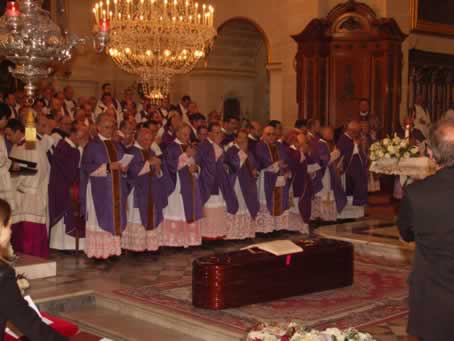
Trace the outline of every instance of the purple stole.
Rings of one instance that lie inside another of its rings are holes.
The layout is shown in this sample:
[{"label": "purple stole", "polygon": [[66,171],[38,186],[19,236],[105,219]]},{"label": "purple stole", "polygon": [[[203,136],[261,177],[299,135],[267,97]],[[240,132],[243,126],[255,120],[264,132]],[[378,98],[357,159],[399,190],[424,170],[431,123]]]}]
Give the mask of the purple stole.
[{"label": "purple stole", "polygon": [[80,154],[79,150],[71,146],[65,140],[61,140],[57,145],[54,152],[52,160],[49,181],[49,226],[52,227],[62,218],[64,219],[66,233],[74,237],[77,235],[80,237],[84,237],[85,228],[83,220],[79,214],[80,210],[79,190],[80,172],[79,166]]},{"label": "purple stole", "polygon": [[300,214],[305,224],[310,222],[312,206],[313,192],[312,182],[307,170],[308,161],[307,157],[302,163],[301,160],[301,152],[288,147],[289,161],[289,166],[293,176],[291,182],[292,180],[293,193],[294,197],[299,198],[298,203],[298,207]]},{"label": "purple stole", "polygon": [[[257,183],[257,179],[253,174],[253,170],[256,169],[256,163],[252,153],[248,151],[248,157],[241,167],[240,159],[238,154],[240,150],[237,146],[233,145],[225,154],[225,159],[226,163],[229,167],[229,177],[232,187],[234,186],[237,179],[238,179],[243,197],[249,212],[252,218],[255,219],[260,209],[260,204],[258,198]],[[234,189],[230,191],[234,193]],[[236,212],[232,213],[236,215]]]},{"label": "purple stole", "polygon": [[86,146],[83,154],[81,166],[81,209],[86,215],[86,188],[89,179],[91,184],[94,205],[98,222],[102,229],[119,237],[126,224],[126,208],[127,188],[125,179],[122,177],[119,170],[108,170],[107,176],[99,177],[94,176],[90,178],[90,174],[97,170],[103,164],[110,164],[119,160],[123,157],[124,153],[119,144],[109,140],[103,141],[97,136],[91,141]]},{"label": "purple stole", "polygon": [[[289,207],[289,181],[286,181],[285,187],[276,187],[276,182],[279,176],[284,174],[281,169],[278,173],[264,172],[264,183],[268,212],[273,216],[281,216]],[[280,143],[269,145],[262,141],[257,144],[256,153],[260,168],[263,171],[274,163],[280,161],[287,161],[287,155],[282,144]]]},{"label": "purple stole", "polygon": [[181,145],[174,141],[167,146],[167,147],[164,153],[164,159],[166,168],[169,172],[170,180],[169,186],[165,186],[169,189],[168,194],[173,193],[176,187],[177,175],[179,176],[181,188],[180,193],[182,197],[185,211],[185,215],[187,223],[192,223],[203,218],[203,213],[200,192],[199,184],[197,180],[190,172],[188,166],[181,168],[183,169],[178,170],[178,160],[181,154],[185,152],[188,146],[189,145]]},{"label": "purple stole", "polygon": [[344,133],[339,139],[337,146],[344,158],[343,161],[343,171],[346,177],[346,195],[353,195],[353,205],[358,206],[363,206],[367,204],[368,194],[368,173],[367,169],[368,165],[368,160],[367,156],[359,144],[358,147],[359,154],[353,154],[354,150],[354,140]]},{"label": "purple stole", "polygon": [[230,183],[224,164],[225,157],[224,152],[216,161],[214,147],[207,139],[198,145],[197,162],[201,169],[201,173],[199,179],[201,197],[203,206],[208,201],[211,195],[217,195],[221,192],[226,203],[227,212],[234,215],[238,210],[238,202],[233,190],[232,191],[233,184]]}]

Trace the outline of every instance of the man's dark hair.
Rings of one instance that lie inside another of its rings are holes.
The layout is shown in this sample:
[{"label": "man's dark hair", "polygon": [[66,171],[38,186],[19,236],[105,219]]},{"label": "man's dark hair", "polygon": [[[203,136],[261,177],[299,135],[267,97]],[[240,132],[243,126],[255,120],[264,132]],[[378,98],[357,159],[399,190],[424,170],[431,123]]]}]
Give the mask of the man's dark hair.
[{"label": "man's dark hair", "polygon": [[25,133],[25,128],[23,124],[20,120],[14,119],[12,119],[8,121],[6,128],[8,128],[12,130],[14,132],[21,131],[19,132]]},{"label": "man's dark hair", "polygon": [[124,129],[131,123],[127,120],[122,120],[119,127],[120,130]]},{"label": "man's dark hair", "polygon": [[307,120],[305,119],[299,119],[295,121],[294,128],[301,129],[305,127],[307,127]]},{"label": "man's dark hair", "polygon": [[77,133],[78,129],[78,124],[75,122],[74,121],[71,125],[69,133],[70,135],[75,134]]},{"label": "man's dark hair", "polygon": [[195,113],[190,115],[189,119],[191,123],[194,122],[202,120],[204,120],[202,121],[206,120],[205,116],[200,113]]},{"label": "man's dark hair", "polygon": [[55,114],[55,110],[52,110],[51,113],[47,114],[46,117],[49,120],[56,120],[56,116],[59,116]]},{"label": "man's dark hair", "polygon": [[277,128],[277,127],[282,125],[280,121],[278,120],[270,120],[267,125],[267,126],[271,126],[275,128]]},{"label": "man's dark hair", "polygon": [[211,132],[212,132],[212,130],[216,127],[217,127],[221,128],[220,124],[216,122],[211,122],[208,126],[208,131]]},{"label": "man's dark hair", "polygon": [[102,90],[104,91],[106,87],[111,86],[111,83],[105,83],[103,84],[102,85]]},{"label": "man's dark hair", "polygon": [[10,117],[10,112],[9,108],[6,104],[2,103],[0,103],[0,120],[4,118],[8,118],[7,119]]},{"label": "man's dark hair", "polygon": [[37,102],[41,102],[41,103],[43,106],[44,108],[46,106],[45,101],[43,99],[40,98],[36,99],[36,100],[34,104],[39,103]]},{"label": "man's dark hair", "polygon": [[316,123],[320,123],[320,121],[316,119],[309,119],[308,121],[307,119],[306,125],[308,129],[311,129],[316,126]]},{"label": "man's dark hair", "polygon": [[437,122],[431,127],[429,136],[430,146],[433,156],[438,165],[444,167],[449,167],[454,166],[454,119],[450,118],[445,118]]},{"label": "man's dark hair", "polygon": [[223,122],[228,123],[233,120],[240,121],[239,117],[238,117],[234,115],[225,115],[223,121]]},{"label": "man's dark hair", "polygon": [[191,101],[191,97],[188,95],[184,95],[181,100],[184,102],[187,101]]}]

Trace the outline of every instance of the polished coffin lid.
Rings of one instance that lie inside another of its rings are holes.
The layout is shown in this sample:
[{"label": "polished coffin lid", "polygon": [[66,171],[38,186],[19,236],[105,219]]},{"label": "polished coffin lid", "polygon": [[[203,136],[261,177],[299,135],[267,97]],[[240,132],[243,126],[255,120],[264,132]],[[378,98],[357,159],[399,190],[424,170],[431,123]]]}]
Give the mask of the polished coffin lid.
[{"label": "polished coffin lid", "polygon": [[193,304],[198,307],[210,309],[222,309],[256,303],[314,292],[333,289],[353,285],[353,245],[347,242],[325,239],[315,239],[295,242],[303,248],[303,252],[286,256],[275,256],[263,251],[254,249],[253,253],[249,250],[231,252],[224,254],[196,259],[193,264]]}]

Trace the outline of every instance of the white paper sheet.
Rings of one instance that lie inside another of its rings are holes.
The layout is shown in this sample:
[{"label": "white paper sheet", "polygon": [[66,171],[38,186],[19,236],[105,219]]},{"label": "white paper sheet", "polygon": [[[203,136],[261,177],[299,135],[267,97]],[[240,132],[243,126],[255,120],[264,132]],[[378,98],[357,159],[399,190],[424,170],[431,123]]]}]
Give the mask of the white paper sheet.
[{"label": "white paper sheet", "polygon": [[119,159],[119,163],[124,167],[127,167],[130,163],[134,157],[132,154],[124,154],[123,158],[120,161]]}]

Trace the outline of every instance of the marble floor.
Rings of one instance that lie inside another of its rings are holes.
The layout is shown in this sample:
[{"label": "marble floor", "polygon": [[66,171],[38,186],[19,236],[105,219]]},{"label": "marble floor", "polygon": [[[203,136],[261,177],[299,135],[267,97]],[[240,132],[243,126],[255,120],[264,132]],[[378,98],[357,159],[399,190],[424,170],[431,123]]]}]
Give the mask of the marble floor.
[{"label": "marble floor", "polygon": [[316,234],[322,237],[348,241],[353,243],[357,254],[380,257],[384,255],[388,258],[409,263],[412,258],[414,250],[414,243],[407,243],[400,239],[399,232],[394,220],[388,220],[368,219],[352,223],[344,224],[338,224],[322,227],[316,230]]},{"label": "marble floor", "polygon": [[[57,262],[57,276],[51,278],[31,280],[31,287],[28,293],[40,304],[45,306],[47,302],[58,299],[67,299],[78,295],[107,294],[120,289],[153,285],[160,286],[166,283],[190,279],[192,275],[192,261],[196,258],[222,252],[236,250],[249,244],[276,239],[301,239],[301,235],[289,233],[277,233],[251,240],[241,241],[219,241],[209,242],[200,247],[184,249],[180,248],[164,248],[156,253],[140,254],[128,253],[114,260],[106,261],[95,261],[87,259],[83,254],[77,255],[73,253],[51,252],[51,259]],[[112,333],[104,336],[118,336],[116,340],[158,340],[162,341],[171,340],[210,340],[209,337],[190,336],[177,330],[158,324],[149,323],[145,328],[138,327],[132,316],[130,321],[125,315],[126,311],[119,311],[117,316],[113,315],[112,311],[91,309],[79,312],[80,317],[73,315],[71,317],[75,322],[80,318],[84,330],[92,332],[91,325],[98,323],[106,329],[118,330],[118,334]],[[393,223],[389,221],[367,220],[360,222],[322,227],[315,232],[323,236],[358,240],[367,243],[373,243],[385,245],[385,253],[387,245],[394,247],[408,247],[400,242]],[[393,320],[364,328],[364,331],[372,333],[377,341],[416,341],[405,333],[406,317],[401,317]],[[240,340],[239,335],[234,335],[230,340]],[[127,338],[128,330],[136,336]],[[83,317],[86,321],[89,315],[89,321],[84,324]],[[203,329],[199,329],[199,333],[203,333]]]}]

